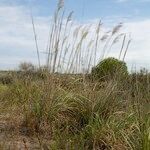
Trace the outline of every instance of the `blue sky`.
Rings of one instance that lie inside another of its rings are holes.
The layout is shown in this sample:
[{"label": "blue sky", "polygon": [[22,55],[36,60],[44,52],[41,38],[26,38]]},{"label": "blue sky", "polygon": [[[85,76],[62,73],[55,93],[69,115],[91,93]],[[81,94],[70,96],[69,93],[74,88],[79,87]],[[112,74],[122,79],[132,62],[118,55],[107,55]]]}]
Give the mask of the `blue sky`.
[{"label": "blue sky", "polygon": [[[76,18],[89,19],[97,18],[101,18],[114,17],[118,16],[119,17],[130,17],[133,19],[139,19],[149,17],[150,13],[150,9],[149,8],[150,4],[150,0],[65,0],[65,6],[68,11],[74,10]],[[6,0],[1,0],[3,5],[16,6],[24,6],[28,7],[28,5],[31,5],[33,8],[38,9],[39,9],[39,14],[37,15],[46,15],[48,16],[53,13],[57,4],[57,0]]]},{"label": "blue sky", "polygon": [[[45,49],[47,40],[49,23],[57,4],[57,0],[1,0],[0,3],[0,69],[9,69],[16,68],[18,64],[22,61],[32,61],[36,64],[36,56],[33,37],[32,32],[32,28],[29,11],[31,6],[32,7],[34,18],[35,16],[35,21],[39,38],[39,44],[41,50]],[[128,55],[126,60],[129,66],[133,64],[139,67],[144,66],[150,68],[149,62],[150,56],[150,8],[150,0],[65,0],[65,6],[66,12],[74,11],[74,19],[78,24],[83,23],[91,23],[101,19],[104,24],[106,28],[111,27],[120,22],[124,22],[124,27],[123,31],[131,34],[133,41],[130,47]],[[42,54],[41,58],[44,64],[45,56]]]},{"label": "blue sky", "polygon": [[[150,16],[150,10],[149,8],[150,4],[150,0],[65,0],[65,6],[67,11],[75,11],[75,15],[76,19],[91,19],[98,18],[105,19],[109,17],[116,17],[127,18],[138,19],[142,19],[146,18]],[[37,9],[39,10],[37,14],[37,15],[44,16],[48,16],[53,13],[55,9],[57,4],[57,0],[6,0],[1,0],[1,4],[5,5],[14,6],[23,6],[28,7],[29,5],[33,7],[31,8]]]}]

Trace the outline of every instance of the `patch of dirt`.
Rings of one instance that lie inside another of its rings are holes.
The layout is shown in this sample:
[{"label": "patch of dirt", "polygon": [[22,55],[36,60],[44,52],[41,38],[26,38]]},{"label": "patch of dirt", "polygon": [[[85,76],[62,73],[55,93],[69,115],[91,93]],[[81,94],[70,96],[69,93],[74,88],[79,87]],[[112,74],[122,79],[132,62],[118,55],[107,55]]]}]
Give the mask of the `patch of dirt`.
[{"label": "patch of dirt", "polygon": [[38,139],[39,138],[33,137],[31,137],[23,135],[21,134],[23,133],[19,132],[17,125],[15,125],[10,121],[8,121],[8,117],[7,115],[3,116],[5,115],[0,115],[0,150],[36,150],[41,149],[40,147],[40,143]]}]

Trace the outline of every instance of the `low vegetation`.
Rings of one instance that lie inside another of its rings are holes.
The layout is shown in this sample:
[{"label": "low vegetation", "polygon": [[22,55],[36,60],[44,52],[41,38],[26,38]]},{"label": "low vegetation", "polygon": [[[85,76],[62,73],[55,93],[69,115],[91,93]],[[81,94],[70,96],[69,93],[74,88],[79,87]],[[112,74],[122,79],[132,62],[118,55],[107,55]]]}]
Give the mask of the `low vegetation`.
[{"label": "low vegetation", "polygon": [[[148,150],[150,146],[150,109],[149,105],[150,101],[150,92],[149,83],[150,75],[141,71],[140,73],[129,74],[125,82],[121,81],[116,78],[106,79],[102,81],[90,79],[90,75],[86,75],[56,74],[50,74],[45,72],[45,79],[37,78],[33,79],[33,75],[28,74],[26,77],[22,78],[13,73],[13,80],[15,81],[10,84],[1,84],[0,88],[1,90],[0,94],[1,116],[4,120],[0,119],[4,122],[7,121],[7,127],[1,131],[2,135],[5,132],[11,133],[11,138],[16,138],[15,135],[36,139],[34,144],[28,144],[29,141],[24,138],[23,137],[21,142],[23,147],[31,148],[52,149],[90,149],[108,149],[121,150],[125,149],[142,150]],[[8,142],[1,140],[1,147],[9,148],[8,146]]]},{"label": "low vegetation", "polygon": [[125,62],[119,60],[114,58],[109,58],[105,59],[98,64],[97,66],[92,68],[92,77],[94,77],[96,79],[103,80],[108,79],[106,80],[111,79],[115,77],[119,78],[120,76],[123,80],[123,78],[127,77],[128,73],[127,67]]}]

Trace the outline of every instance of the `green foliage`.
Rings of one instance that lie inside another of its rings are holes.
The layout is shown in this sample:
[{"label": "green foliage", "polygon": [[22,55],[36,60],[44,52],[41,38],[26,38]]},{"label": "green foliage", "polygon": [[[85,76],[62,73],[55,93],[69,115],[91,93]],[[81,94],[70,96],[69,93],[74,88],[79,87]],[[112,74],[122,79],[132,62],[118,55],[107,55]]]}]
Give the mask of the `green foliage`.
[{"label": "green foliage", "polygon": [[119,60],[112,57],[108,57],[110,58],[107,58],[101,61],[97,66],[92,68],[92,76],[97,79],[111,79],[116,77],[118,78],[122,77],[120,78],[127,76],[128,72],[127,67],[125,62]]},{"label": "green foliage", "polygon": [[[19,79],[14,82],[5,89],[4,85],[1,86],[0,100],[3,110],[7,112],[11,111],[11,117],[18,118],[19,126],[19,131],[25,135],[38,135],[42,142],[49,138],[48,143],[41,143],[41,146],[47,147],[50,149],[78,149],[80,150],[85,149],[89,150],[94,149],[129,149],[136,150],[141,149],[148,150],[150,143],[149,139],[150,135],[149,104],[150,94],[140,89],[141,85],[138,85],[138,81],[127,82],[129,88],[127,91],[120,89],[118,91],[118,84],[114,81],[109,81],[102,87],[97,89],[97,85],[92,82],[83,80],[78,80],[79,84],[76,83],[77,79],[68,80],[70,79],[60,76],[55,75],[40,81],[33,81],[30,79],[25,78],[24,80]],[[66,82],[71,82],[71,88],[66,88],[67,84],[62,84],[64,78],[65,78]],[[137,86],[131,90],[132,84]],[[135,93],[133,97],[133,92]],[[14,112],[17,111],[17,114]]]}]

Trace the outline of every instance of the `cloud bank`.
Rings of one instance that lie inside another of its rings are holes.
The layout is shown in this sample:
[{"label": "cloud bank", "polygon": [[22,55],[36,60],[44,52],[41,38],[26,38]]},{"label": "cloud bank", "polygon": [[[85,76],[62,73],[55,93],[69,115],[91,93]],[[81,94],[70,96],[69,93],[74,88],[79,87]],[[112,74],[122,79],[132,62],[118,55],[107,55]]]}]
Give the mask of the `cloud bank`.
[{"label": "cloud bank", "polygon": [[[0,8],[0,69],[11,69],[16,68],[19,63],[23,61],[32,62],[37,64],[36,50],[35,46],[33,33],[31,21],[30,14],[26,7],[22,6],[11,6],[1,5]],[[136,64],[137,68],[144,67],[150,68],[149,62],[150,54],[150,29],[149,31],[150,23],[150,19],[146,19],[144,20],[134,21],[128,20],[124,25],[122,31],[126,33],[131,33],[132,41],[131,45],[127,54],[126,61],[129,67]],[[50,23],[50,17],[39,16],[35,16],[36,31],[37,31],[39,47],[40,51],[42,52],[46,50],[47,43]],[[118,57],[120,47],[116,46],[111,51],[110,55]],[[45,62],[45,54],[41,53],[41,60],[44,65]],[[75,24],[80,24],[77,20]],[[94,20],[91,22],[93,23],[96,21]],[[110,26],[112,25],[107,25]]]}]

